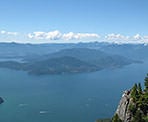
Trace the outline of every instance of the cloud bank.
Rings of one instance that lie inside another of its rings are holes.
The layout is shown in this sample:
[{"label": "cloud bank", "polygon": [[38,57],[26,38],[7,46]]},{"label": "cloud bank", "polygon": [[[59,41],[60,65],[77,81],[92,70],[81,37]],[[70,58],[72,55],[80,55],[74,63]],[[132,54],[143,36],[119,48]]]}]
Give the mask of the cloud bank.
[{"label": "cloud bank", "polygon": [[130,43],[135,44],[139,44],[148,43],[148,36],[142,36],[139,34],[137,34],[133,36],[125,36],[120,34],[116,34],[112,33],[113,34],[109,34],[105,36],[105,40],[104,41],[113,43],[124,44],[125,43],[126,44]]},{"label": "cloud bank", "polygon": [[45,32],[36,32],[30,33],[28,34],[28,38],[32,39],[41,40],[82,40],[87,39],[85,40],[90,39],[97,39],[101,37],[97,34],[91,33],[75,33],[71,32],[67,33],[61,33],[60,31],[56,30],[57,31]]},{"label": "cloud bank", "polygon": [[69,43],[86,42],[104,42],[120,44],[148,44],[148,35],[144,35],[136,34],[132,36],[129,36],[116,33],[106,34],[108,35],[102,35],[95,33],[75,33],[73,32],[63,33],[57,30],[53,31],[46,32],[42,31],[37,31],[29,33],[23,33],[23,34],[19,32],[13,32],[2,30],[0,32],[0,42],[11,42],[28,43]]}]

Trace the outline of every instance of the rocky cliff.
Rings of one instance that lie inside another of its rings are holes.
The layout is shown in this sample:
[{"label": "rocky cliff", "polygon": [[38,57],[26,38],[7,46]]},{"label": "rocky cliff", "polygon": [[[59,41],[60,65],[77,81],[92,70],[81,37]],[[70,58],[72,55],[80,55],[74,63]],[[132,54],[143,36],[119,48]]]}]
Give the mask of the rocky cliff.
[{"label": "rocky cliff", "polygon": [[145,86],[143,90],[140,83],[139,84],[135,84],[130,90],[124,91],[124,92],[122,96],[116,111],[114,117],[112,118],[112,122],[148,122],[148,74],[147,77],[145,79],[144,86]]},{"label": "rocky cliff", "polygon": [[131,118],[131,115],[129,109],[128,110],[130,103],[131,105],[130,101],[131,103],[130,91],[127,90],[126,92],[125,90],[122,96],[116,111],[116,113],[123,122],[130,122]]}]

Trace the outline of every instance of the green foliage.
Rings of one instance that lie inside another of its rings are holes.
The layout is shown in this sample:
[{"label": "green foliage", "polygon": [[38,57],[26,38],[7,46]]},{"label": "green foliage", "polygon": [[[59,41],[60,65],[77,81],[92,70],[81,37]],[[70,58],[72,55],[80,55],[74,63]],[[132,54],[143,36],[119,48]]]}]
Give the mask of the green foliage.
[{"label": "green foliage", "polygon": [[131,104],[129,105],[129,109],[133,116],[134,115],[135,115],[137,109],[136,106],[137,105]]},{"label": "green foliage", "polygon": [[123,121],[119,118],[118,114],[115,114],[113,118],[112,117],[112,122],[121,122]]},{"label": "green foliage", "polygon": [[[147,76],[146,76],[144,84],[145,86],[144,91],[142,88],[140,83],[137,84],[139,85],[135,84],[134,85],[130,91],[130,95],[132,99],[130,99],[130,103],[128,109],[130,111],[131,115],[131,121],[129,122],[148,122],[148,73]],[[116,113],[112,119],[112,122],[122,122],[117,114]]]},{"label": "green foliage", "polygon": [[133,104],[132,102],[129,106],[129,109],[132,115],[132,122],[148,122],[148,115],[147,117],[148,113],[148,74],[145,79],[144,86],[145,84],[145,87],[143,91],[140,83],[137,85],[136,83],[131,90],[131,94],[130,92],[132,99],[133,97]]},{"label": "green foliage", "polygon": [[145,118],[144,116],[144,121],[147,122],[148,122],[148,116],[146,116]]},{"label": "green foliage", "polygon": [[133,122],[145,122],[145,121],[142,116],[142,112],[141,114],[140,110],[137,110],[132,121]]},{"label": "green foliage", "polygon": [[138,83],[138,89],[137,87],[138,93],[140,96],[142,94],[142,90],[141,83]]},{"label": "green foliage", "polygon": [[[134,85],[130,91],[130,95],[132,99],[130,99],[130,100],[129,104],[130,103],[128,107],[129,112],[130,110],[131,117],[131,121],[129,122],[148,122],[148,73],[147,76],[146,76],[144,84],[145,86],[144,91],[142,88],[140,83],[137,84],[139,85],[135,84]],[[112,122],[122,122],[117,114],[116,113],[112,119]]]},{"label": "green foliage", "polygon": [[97,120],[95,121],[97,122],[111,122],[111,119],[99,119]]},{"label": "green foliage", "polygon": [[135,102],[138,98],[139,96],[139,94],[137,88],[138,88],[136,83],[131,90],[131,96]]},{"label": "green foliage", "polygon": [[145,82],[144,83],[145,87],[145,91],[148,92],[148,73],[147,76],[145,78]]}]

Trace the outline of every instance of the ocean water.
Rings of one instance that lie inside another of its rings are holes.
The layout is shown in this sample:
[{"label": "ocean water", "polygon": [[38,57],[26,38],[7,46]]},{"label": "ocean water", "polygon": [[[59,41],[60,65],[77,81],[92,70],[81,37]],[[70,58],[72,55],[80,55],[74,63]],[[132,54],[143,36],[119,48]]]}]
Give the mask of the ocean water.
[{"label": "ocean water", "polygon": [[5,69],[0,69],[0,96],[4,97],[5,103],[0,105],[0,122],[95,122],[96,119],[101,118],[109,118],[114,114],[123,91],[132,87],[133,83],[139,82],[143,83],[143,79],[148,71],[148,61],[146,61],[142,64],[131,64],[131,65],[116,69],[111,69],[90,73],[73,74],[57,75],[53,75],[35,76],[29,75],[25,72]]}]

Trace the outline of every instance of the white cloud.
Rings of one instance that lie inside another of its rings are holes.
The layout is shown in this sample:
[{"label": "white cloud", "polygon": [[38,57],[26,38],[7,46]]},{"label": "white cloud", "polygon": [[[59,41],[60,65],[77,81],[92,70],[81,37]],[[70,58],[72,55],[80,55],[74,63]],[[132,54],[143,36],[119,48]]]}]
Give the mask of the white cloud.
[{"label": "white cloud", "polygon": [[70,33],[63,34],[63,39],[68,40],[74,40],[87,39],[97,39],[101,37],[97,34],[91,33],[78,33],[68,32]]},{"label": "white cloud", "polygon": [[132,37],[137,40],[141,39],[143,38],[139,35],[141,34],[137,34],[134,36]]},{"label": "white cloud", "polygon": [[34,39],[44,39],[45,37],[45,32],[34,32],[31,34],[30,32],[28,35],[29,38]]},{"label": "white cloud", "polygon": [[121,44],[129,43],[134,44],[139,44],[148,43],[148,36],[141,36],[140,34],[136,34],[132,36],[128,36],[120,34],[115,33],[107,34],[107,35],[103,37],[102,35],[102,38],[99,34],[93,33],[73,33],[75,32],[61,33],[60,31],[56,30],[57,31],[45,32],[36,32],[30,33],[28,34],[28,38],[35,40],[33,41],[38,40],[44,40],[44,42],[54,42],[51,40],[56,40],[56,42],[61,42],[59,43],[65,42],[63,43],[68,42],[94,42],[92,41],[105,42]]},{"label": "white cloud", "polygon": [[11,32],[3,30],[2,31],[1,29],[0,34],[5,35],[10,35],[14,36],[18,35],[18,32]]},{"label": "white cloud", "polygon": [[148,36],[142,36],[139,34],[137,34],[133,36],[126,36],[119,34],[115,34],[114,33],[106,35],[104,41],[107,42],[113,43],[124,44],[126,43],[127,45],[127,43],[132,44],[139,44],[148,43]]},{"label": "white cloud", "polygon": [[101,37],[97,34],[91,33],[75,33],[71,32],[62,34],[61,32],[56,30],[57,31],[45,32],[37,32],[29,33],[28,36],[29,38],[39,40],[80,40],[87,39],[85,40],[90,39],[97,39]]},{"label": "white cloud", "polygon": [[38,31],[30,33],[21,33],[8,31],[2,30],[0,30],[0,42],[11,42],[28,43],[70,43],[87,42],[95,42],[93,41],[100,42],[106,42],[120,44],[148,44],[148,35],[144,35],[136,34],[132,36],[129,36],[116,33],[106,34],[108,35],[100,36],[99,34],[95,33],[76,33],[72,32],[62,33],[61,32],[57,30],[48,32]]},{"label": "white cloud", "polygon": [[39,40],[45,39],[52,40],[59,40],[60,39],[62,34],[58,31],[56,30],[57,31],[47,32],[37,32],[29,33],[28,36],[29,38]]},{"label": "white cloud", "polygon": [[0,32],[1,34],[5,34],[7,32],[3,30]]},{"label": "white cloud", "polygon": [[53,40],[59,40],[62,36],[62,34],[58,31],[56,31],[58,30],[46,33],[46,39]]},{"label": "white cloud", "polygon": [[128,40],[129,38],[129,36],[125,36],[120,34],[116,34],[112,33],[113,34],[108,34],[106,37],[105,35],[105,39],[110,40],[116,40],[114,41],[120,40],[118,41],[123,40]]}]

